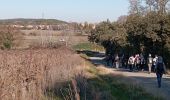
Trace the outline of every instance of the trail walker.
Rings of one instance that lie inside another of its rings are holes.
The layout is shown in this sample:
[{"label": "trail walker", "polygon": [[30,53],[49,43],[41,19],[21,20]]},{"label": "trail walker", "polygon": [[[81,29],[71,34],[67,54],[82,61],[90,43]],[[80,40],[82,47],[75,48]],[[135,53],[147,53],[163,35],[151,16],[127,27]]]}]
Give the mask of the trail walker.
[{"label": "trail walker", "polygon": [[135,57],[135,66],[138,71],[139,71],[140,64],[141,60],[140,62],[140,57],[138,53]]},{"label": "trail walker", "polygon": [[105,61],[106,59],[106,65],[109,66],[111,66],[109,65],[113,66],[111,65],[113,61],[112,62],[112,58],[111,54],[107,54],[109,55],[106,55]]},{"label": "trail walker", "polygon": [[128,66],[129,64],[130,71],[133,71],[134,63],[135,58],[132,56],[131,56],[128,61]]},{"label": "trail walker", "polygon": [[151,73],[151,69],[153,64],[153,59],[151,55],[152,54],[149,54],[148,61],[148,73],[150,74]]},{"label": "trail walker", "polygon": [[166,68],[162,57],[160,55],[158,58],[158,61],[155,69],[156,71],[157,80],[158,84],[158,88],[162,87],[161,86],[161,82],[163,74],[164,73],[166,72]]},{"label": "trail walker", "polygon": [[143,72],[145,64],[145,59],[142,53],[140,55],[140,68]]},{"label": "trail walker", "polygon": [[156,54],[155,57],[153,59],[153,69],[155,73],[155,69],[158,62],[158,56]]},{"label": "trail walker", "polygon": [[115,58],[115,62],[117,70],[119,68],[120,60],[119,55],[118,57],[118,53]]}]

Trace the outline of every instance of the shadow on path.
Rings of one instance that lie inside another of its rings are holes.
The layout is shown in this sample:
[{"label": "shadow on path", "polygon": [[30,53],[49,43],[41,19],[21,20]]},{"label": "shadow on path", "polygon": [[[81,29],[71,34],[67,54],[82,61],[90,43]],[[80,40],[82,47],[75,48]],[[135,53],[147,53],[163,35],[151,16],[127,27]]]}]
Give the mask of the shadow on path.
[{"label": "shadow on path", "polygon": [[162,82],[162,87],[160,88],[159,89],[157,85],[157,81],[156,74],[154,73],[148,74],[148,72],[146,71],[133,72],[129,72],[129,70],[127,69],[116,69],[112,68],[108,69],[111,70],[113,74],[122,75],[126,77],[128,79],[132,79],[128,81],[134,80],[133,81],[142,87],[148,92],[156,96],[162,96],[166,99],[164,100],[169,100],[170,96],[170,75],[163,75]]},{"label": "shadow on path", "polygon": [[83,51],[77,51],[78,54],[84,54],[88,56],[89,57],[88,60],[93,64],[97,66],[101,65],[106,66],[107,64],[106,65],[105,53],[103,52],[99,52],[93,51],[85,50]]}]

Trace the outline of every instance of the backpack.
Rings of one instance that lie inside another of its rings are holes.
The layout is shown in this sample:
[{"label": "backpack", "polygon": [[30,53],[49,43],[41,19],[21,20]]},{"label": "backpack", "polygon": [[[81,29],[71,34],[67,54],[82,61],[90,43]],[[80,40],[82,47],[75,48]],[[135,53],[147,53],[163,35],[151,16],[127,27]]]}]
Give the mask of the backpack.
[{"label": "backpack", "polygon": [[148,59],[150,65],[151,64],[152,64],[153,61],[151,57]]},{"label": "backpack", "polygon": [[131,56],[129,59],[129,64],[133,64],[133,58]]},{"label": "backpack", "polygon": [[140,57],[136,57],[136,63],[139,64],[140,64],[141,60],[140,62]]},{"label": "backpack", "polygon": [[154,58],[153,60],[153,64],[156,65],[157,63],[157,58]]},{"label": "backpack", "polygon": [[158,63],[157,65],[156,72],[161,74],[164,73],[163,63]]},{"label": "backpack", "polygon": [[116,55],[115,62],[118,62],[119,61],[119,57],[117,56]]}]

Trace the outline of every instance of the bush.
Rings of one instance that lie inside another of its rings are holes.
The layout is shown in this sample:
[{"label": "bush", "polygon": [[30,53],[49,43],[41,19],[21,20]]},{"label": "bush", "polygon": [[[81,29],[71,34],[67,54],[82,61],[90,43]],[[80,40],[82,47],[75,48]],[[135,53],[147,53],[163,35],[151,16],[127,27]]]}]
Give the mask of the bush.
[{"label": "bush", "polygon": [[8,40],[6,40],[5,42],[4,40],[3,46],[7,49],[11,49],[12,45],[12,42]]},{"label": "bush", "polygon": [[1,49],[10,49],[16,45],[20,43],[21,42],[17,40],[20,40],[22,37],[22,35],[20,31],[19,30],[15,30],[15,29],[8,26],[0,26],[0,43]]}]

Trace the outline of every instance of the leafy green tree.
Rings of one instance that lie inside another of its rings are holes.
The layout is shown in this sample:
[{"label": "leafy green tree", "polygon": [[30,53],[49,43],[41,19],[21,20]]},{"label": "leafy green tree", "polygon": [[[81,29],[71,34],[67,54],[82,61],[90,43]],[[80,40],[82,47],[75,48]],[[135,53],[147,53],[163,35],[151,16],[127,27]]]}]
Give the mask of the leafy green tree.
[{"label": "leafy green tree", "polygon": [[122,50],[129,55],[137,53],[143,53],[146,55],[150,54],[149,53],[162,55],[166,61],[166,63],[170,63],[169,58],[170,60],[170,14],[166,13],[166,7],[169,0],[145,0],[145,2],[141,2],[141,0],[129,0],[130,4],[130,12],[128,16],[124,17],[120,17],[117,22],[113,22],[113,23],[108,20],[104,22],[99,23],[96,27],[96,29],[92,30],[90,37],[89,35],[89,40],[96,43],[101,44],[106,50],[106,54],[113,55],[116,53],[120,53]]},{"label": "leafy green tree", "polygon": [[119,51],[121,47],[122,46],[126,44],[126,31],[123,25],[124,24],[116,23],[111,23],[110,21],[107,21],[103,22],[97,25],[95,29],[95,31],[94,29],[89,37],[89,39],[91,42],[95,42],[100,44],[105,48],[106,52],[106,54],[111,55],[115,54],[114,53]]}]

